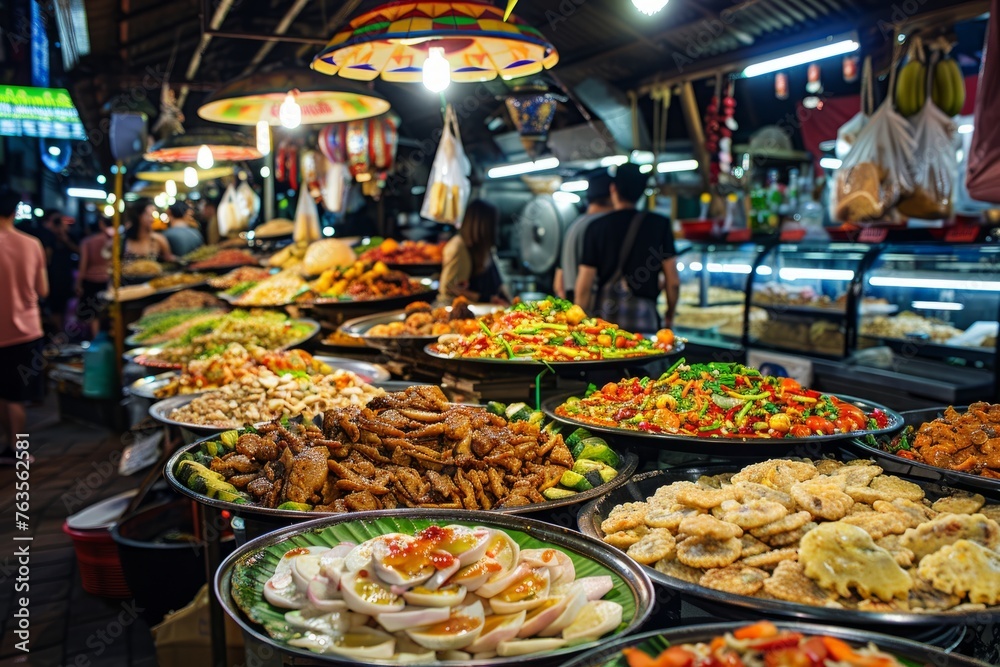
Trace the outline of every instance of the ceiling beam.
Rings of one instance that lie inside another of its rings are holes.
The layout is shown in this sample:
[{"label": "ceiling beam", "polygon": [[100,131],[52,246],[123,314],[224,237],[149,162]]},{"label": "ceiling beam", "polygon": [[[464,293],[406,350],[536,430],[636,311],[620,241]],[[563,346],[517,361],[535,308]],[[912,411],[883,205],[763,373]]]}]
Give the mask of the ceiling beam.
[{"label": "ceiling beam", "polygon": [[127,50],[146,44],[155,44],[165,40],[176,38],[175,30],[193,23],[197,23],[198,19],[198,15],[190,15],[171,22],[165,25],[159,25],[151,32],[137,37],[131,38],[127,41],[121,43],[119,48]]}]

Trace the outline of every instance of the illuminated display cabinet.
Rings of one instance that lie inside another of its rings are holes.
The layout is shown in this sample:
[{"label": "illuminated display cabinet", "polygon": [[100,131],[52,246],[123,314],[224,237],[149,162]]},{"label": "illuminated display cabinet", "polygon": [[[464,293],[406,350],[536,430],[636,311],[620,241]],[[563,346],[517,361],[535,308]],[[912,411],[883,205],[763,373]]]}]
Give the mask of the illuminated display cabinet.
[{"label": "illuminated display cabinet", "polygon": [[890,406],[902,409],[1000,399],[997,380],[998,324],[1000,317],[1000,247],[994,245],[927,243],[914,244],[802,243],[729,244],[681,242],[678,265],[682,281],[682,297],[674,328],[688,340],[691,350],[719,360],[746,359],[748,352],[790,354],[809,361],[813,386],[821,390],[883,398]]}]

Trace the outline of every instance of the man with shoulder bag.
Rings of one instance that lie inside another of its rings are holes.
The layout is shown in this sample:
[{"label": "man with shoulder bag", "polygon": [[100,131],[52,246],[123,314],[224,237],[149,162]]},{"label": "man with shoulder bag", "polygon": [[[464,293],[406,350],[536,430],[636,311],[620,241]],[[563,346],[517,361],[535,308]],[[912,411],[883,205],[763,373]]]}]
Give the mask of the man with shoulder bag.
[{"label": "man with shoulder bag", "polygon": [[[614,210],[593,221],[586,231],[575,287],[575,302],[587,311],[616,324],[628,331],[651,333],[663,327],[671,327],[679,296],[680,283],[675,260],[676,254],[670,221],[661,215],[636,209],[636,205],[644,193],[648,177],[640,171],[639,164],[626,163],[618,167],[611,186],[611,196]],[[662,322],[656,308],[661,273],[666,301],[665,317]]]}]

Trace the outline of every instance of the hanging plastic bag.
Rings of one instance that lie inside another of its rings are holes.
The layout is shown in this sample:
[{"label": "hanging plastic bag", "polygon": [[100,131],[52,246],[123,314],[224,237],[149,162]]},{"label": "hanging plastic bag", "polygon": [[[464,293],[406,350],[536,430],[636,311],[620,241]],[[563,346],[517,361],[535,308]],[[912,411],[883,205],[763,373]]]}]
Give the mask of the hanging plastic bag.
[{"label": "hanging plastic bag", "polygon": [[250,223],[257,219],[260,212],[261,204],[261,200],[259,196],[247,181],[243,181],[237,189],[236,194],[242,215],[240,231],[249,229]]},{"label": "hanging plastic bag", "polygon": [[241,215],[237,199],[235,186],[231,184],[224,192],[217,208],[217,216],[218,228],[220,237],[226,237],[239,231]]},{"label": "hanging plastic bag", "polygon": [[975,200],[986,202],[1000,203],[1000,29],[997,25],[997,18],[1000,14],[1000,0],[991,0],[990,9],[993,20],[989,21],[984,45],[982,63],[976,95],[974,115],[974,131],[969,152],[968,167],[965,177],[968,194]]},{"label": "hanging plastic bag", "polygon": [[913,158],[914,186],[912,193],[900,200],[896,210],[907,217],[928,220],[948,218],[951,214],[957,169],[956,150],[954,142],[957,126],[930,98],[931,85],[926,85],[928,94],[922,108],[911,119],[914,129],[916,148]]},{"label": "hanging plastic bag", "polygon": [[870,118],[835,175],[831,201],[831,217],[842,222],[862,222],[882,220],[899,200],[913,191],[912,163],[916,144],[912,129],[908,121],[893,109],[893,94],[896,70],[892,71],[887,98]]},{"label": "hanging plastic bag", "polygon": [[861,78],[860,111],[843,125],[838,130],[835,148],[835,154],[837,158],[842,160],[846,157],[861,131],[866,127],[874,107],[873,100],[871,65],[871,57],[869,56],[864,59]]},{"label": "hanging plastic bag", "polygon": [[460,225],[471,190],[471,184],[469,177],[471,166],[463,148],[459,132],[457,117],[452,107],[447,105],[445,115],[444,130],[432,166],[421,211],[422,217],[441,223]]},{"label": "hanging plastic bag", "polygon": [[326,158],[326,166],[321,189],[321,195],[324,208],[331,213],[342,213],[346,200],[346,195],[350,180],[350,176],[347,166],[343,163],[333,162]]},{"label": "hanging plastic bag", "polygon": [[314,201],[307,191],[303,190],[299,194],[296,210],[293,234],[293,241],[297,243],[302,242],[307,243],[321,239],[318,209]]}]

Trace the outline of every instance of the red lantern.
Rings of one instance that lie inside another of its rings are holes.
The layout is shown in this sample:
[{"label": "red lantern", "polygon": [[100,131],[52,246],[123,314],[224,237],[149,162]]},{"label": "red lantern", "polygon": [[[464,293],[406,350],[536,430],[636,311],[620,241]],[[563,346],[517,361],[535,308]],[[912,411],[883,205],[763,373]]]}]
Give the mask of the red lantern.
[{"label": "red lantern", "polygon": [[388,173],[394,165],[398,143],[398,118],[393,114],[385,114],[375,118],[335,124],[323,128],[319,136],[319,146],[325,156],[333,162],[347,164],[351,176],[359,182],[377,187],[384,183]]},{"label": "red lantern", "polygon": [[319,148],[326,158],[333,163],[346,163],[346,141],[345,137],[346,123],[337,123],[325,126],[320,132],[319,137]]},{"label": "red lantern", "polygon": [[786,100],[788,97],[788,78],[786,72],[779,72],[775,74],[775,95],[778,100]]}]

